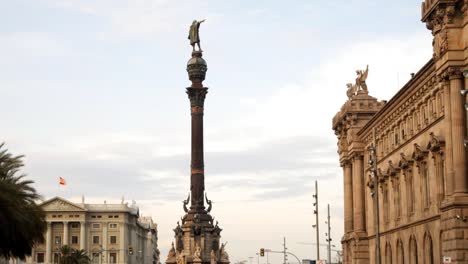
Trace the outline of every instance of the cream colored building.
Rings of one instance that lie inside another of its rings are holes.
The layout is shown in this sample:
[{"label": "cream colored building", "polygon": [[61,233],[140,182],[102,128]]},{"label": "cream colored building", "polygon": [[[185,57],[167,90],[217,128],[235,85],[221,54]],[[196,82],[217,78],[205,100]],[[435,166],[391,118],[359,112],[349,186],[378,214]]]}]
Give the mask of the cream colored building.
[{"label": "cream colored building", "polygon": [[139,210],[136,204],[129,205],[123,201],[119,204],[86,204],[83,197],[82,203],[75,203],[59,197],[55,197],[42,203],[41,206],[46,213],[47,229],[45,236],[45,243],[39,244],[34,247],[32,257],[27,259],[27,263],[58,263],[60,256],[60,246],[67,245],[75,249],[85,249],[91,258],[93,264],[116,263],[120,264],[129,263],[159,264],[159,256],[157,230],[157,226],[150,217],[143,217],[139,215]]},{"label": "cream colored building", "polygon": [[[467,149],[468,129],[467,125],[468,97],[464,94],[468,88],[468,80],[463,74],[468,75],[468,0],[427,0],[422,3],[422,20],[434,36],[432,43],[433,55],[428,61],[396,95],[387,102],[370,96],[365,83],[367,71],[358,72],[356,83],[348,86],[348,99],[333,119],[333,128],[338,138],[338,151],[343,172],[344,186],[344,235],[342,239],[345,263],[376,263],[377,245],[379,240],[382,263],[441,264],[444,257],[452,263],[468,263],[468,184]],[[371,155],[371,146],[376,147],[377,177],[374,177],[373,167],[369,163]],[[376,193],[379,197],[378,210],[376,204]],[[377,233],[381,238],[376,241]]]}]

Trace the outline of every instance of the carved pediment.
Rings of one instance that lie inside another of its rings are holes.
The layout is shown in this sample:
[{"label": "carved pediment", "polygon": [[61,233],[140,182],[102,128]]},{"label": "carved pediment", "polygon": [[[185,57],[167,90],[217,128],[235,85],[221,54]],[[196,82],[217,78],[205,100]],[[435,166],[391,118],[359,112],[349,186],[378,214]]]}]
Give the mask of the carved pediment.
[{"label": "carved pediment", "polygon": [[404,153],[400,153],[400,157],[399,166],[400,169],[404,170],[408,169],[412,165],[413,161],[407,159],[405,154]]},{"label": "carved pediment", "polygon": [[387,175],[392,176],[392,177],[396,176],[396,175],[398,171],[397,171],[398,169],[394,167],[393,162],[391,160],[387,163],[389,163],[387,171]]},{"label": "carved pediment", "polygon": [[430,134],[431,139],[427,146],[427,150],[428,149],[432,152],[437,152],[441,151],[441,149],[445,144],[445,142],[437,137],[435,135],[432,131]]},{"label": "carved pediment", "polygon": [[414,150],[412,155],[412,159],[417,161],[421,161],[422,160],[427,156],[428,152],[427,150],[423,150],[416,142],[414,145]]},{"label": "carved pediment", "polygon": [[86,211],[86,209],[82,207],[64,199],[59,197],[56,197],[44,202],[41,206],[44,211]]},{"label": "carved pediment", "polygon": [[377,172],[378,178],[380,183],[383,183],[388,177],[388,175],[387,174],[383,172],[381,168],[378,168]]}]

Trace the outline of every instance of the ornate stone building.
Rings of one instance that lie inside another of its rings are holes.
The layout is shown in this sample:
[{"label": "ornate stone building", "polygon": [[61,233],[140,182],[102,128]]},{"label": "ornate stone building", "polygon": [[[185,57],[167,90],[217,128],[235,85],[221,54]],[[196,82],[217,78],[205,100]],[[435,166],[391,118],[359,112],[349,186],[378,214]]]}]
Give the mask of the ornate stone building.
[{"label": "ornate stone building", "polygon": [[[462,73],[467,70],[468,54],[468,0],[427,0],[422,3],[422,20],[433,35],[433,56],[390,101],[379,101],[369,95],[365,82],[368,71],[359,71],[355,84],[348,84],[348,99],[333,119],[333,128],[338,138],[338,151],[343,172],[344,186],[344,218],[345,234],[342,239],[345,263],[376,263],[376,228],[378,223],[379,230],[381,259],[382,263],[442,263],[442,257],[449,257],[452,263],[468,263],[468,185],[466,151],[467,124],[466,98],[463,93],[468,84]],[[370,165],[371,147],[375,147],[377,171]],[[379,197],[379,220],[377,224],[375,201],[376,193]]]},{"label": "ornate stone building", "polygon": [[159,264],[159,257],[157,227],[150,217],[143,217],[139,215],[139,209],[135,204],[129,205],[123,202],[119,204],[85,204],[83,199],[81,203],[74,203],[59,197],[56,197],[44,202],[41,206],[46,213],[47,229],[45,236],[45,243],[36,245],[33,251],[32,257],[27,259],[26,263],[59,263],[60,253],[60,246],[67,245],[75,249],[85,249],[91,258],[92,262],[97,264],[110,263],[117,263],[121,264],[132,263]]}]

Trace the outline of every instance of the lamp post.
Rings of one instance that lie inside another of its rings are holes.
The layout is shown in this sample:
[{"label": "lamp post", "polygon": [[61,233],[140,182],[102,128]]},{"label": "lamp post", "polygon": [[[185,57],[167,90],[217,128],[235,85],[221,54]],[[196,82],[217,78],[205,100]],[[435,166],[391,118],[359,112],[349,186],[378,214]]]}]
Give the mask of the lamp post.
[{"label": "lamp post", "polygon": [[319,261],[320,259],[320,252],[319,243],[320,245],[319,238],[319,223],[318,204],[318,184],[316,180],[315,182],[315,193],[313,196],[314,200],[315,200],[313,205],[315,206],[314,213],[316,217],[316,224],[312,226],[314,227],[312,228],[316,228],[316,239],[317,249],[316,247],[317,253],[317,259],[315,260]]},{"label": "lamp post", "polygon": [[379,217],[380,219],[379,212],[379,176],[377,172],[377,157],[375,127],[373,130],[373,144],[368,148],[369,154],[369,165],[371,165],[371,171],[373,178],[374,189],[372,194],[374,198],[376,217],[375,221],[376,235],[376,263],[381,264],[380,241],[380,228],[379,224],[380,222]]}]

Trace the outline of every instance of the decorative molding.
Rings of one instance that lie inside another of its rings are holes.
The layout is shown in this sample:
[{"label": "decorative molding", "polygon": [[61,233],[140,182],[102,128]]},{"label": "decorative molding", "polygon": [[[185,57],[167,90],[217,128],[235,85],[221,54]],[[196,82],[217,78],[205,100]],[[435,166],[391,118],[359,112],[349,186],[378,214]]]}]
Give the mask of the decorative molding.
[{"label": "decorative molding", "polygon": [[440,58],[448,49],[448,36],[447,29],[442,29],[439,33],[434,36],[433,43],[433,57],[436,59]]},{"label": "decorative molding", "polygon": [[392,161],[390,159],[388,162],[387,176],[388,175],[392,177],[396,176],[398,171],[397,172],[397,168],[395,168]]},{"label": "decorative molding", "polygon": [[201,107],[203,108],[206,95],[208,92],[208,88],[187,88],[186,94],[187,93],[190,100],[191,105],[192,109],[194,107]]},{"label": "decorative molding", "polygon": [[200,106],[194,106],[192,107],[191,108],[191,113],[194,114],[203,114],[204,108]]},{"label": "decorative molding", "polygon": [[448,67],[447,71],[448,77],[449,80],[458,79],[463,79],[463,75],[462,70],[460,67]]},{"label": "decorative molding", "polygon": [[440,153],[443,146],[445,146],[445,142],[441,140],[432,132],[430,132],[430,135],[431,139],[427,146],[427,149],[434,153]]},{"label": "decorative molding", "polygon": [[51,200],[46,202],[41,205],[44,211],[86,211],[85,209],[72,203],[57,197]]},{"label": "decorative molding", "polygon": [[420,146],[416,143],[414,143],[414,150],[412,155],[412,159],[416,161],[421,161],[428,155],[428,151],[421,148],[423,147]]},{"label": "decorative molding", "polygon": [[402,170],[405,170],[409,168],[410,168],[410,166],[412,162],[413,161],[408,160],[403,152],[401,153],[400,154],[399,168]]}]

